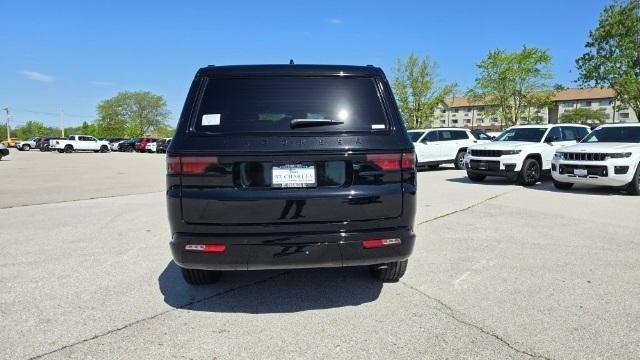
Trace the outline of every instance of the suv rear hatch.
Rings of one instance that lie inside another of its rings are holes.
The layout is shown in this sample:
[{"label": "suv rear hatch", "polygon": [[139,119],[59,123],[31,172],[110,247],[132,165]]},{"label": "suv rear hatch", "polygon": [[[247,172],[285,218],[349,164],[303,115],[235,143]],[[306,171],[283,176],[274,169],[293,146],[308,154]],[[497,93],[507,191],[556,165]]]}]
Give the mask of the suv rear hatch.
[{"label": "suv rear hatch", "polygon": [[187,136],[182,141],[177,136],[173,154],[167,158],[169,174],[180,174],[182,210],[183,219],[186,223],[227,225],[356,221],[395,218],[402,215],[402,169],[412,169],[414,156],[403,140],[406,136],[394,136],[397,131],[383,95],[381,81],[372,77],[336,77],[305,77],[203,78],[199,87],[198,105],[193,111]]}]

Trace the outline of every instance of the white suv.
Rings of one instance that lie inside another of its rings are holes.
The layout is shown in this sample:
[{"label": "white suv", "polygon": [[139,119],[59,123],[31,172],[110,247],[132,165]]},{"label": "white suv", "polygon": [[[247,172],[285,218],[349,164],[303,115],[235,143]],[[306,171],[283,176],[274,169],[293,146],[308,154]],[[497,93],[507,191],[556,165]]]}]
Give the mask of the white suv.
[{"label": "white suv", "polygon": [[518,180],[521,185],[528,186],[535,185],[540,179],[543,172],[548,172],[551,168],[551,162],[557,150],[563,147],[575,144],[589,134],[589,127],[583,125],[569,124],[551,124],[547,125],[522,125],[511,127],[500,134],[492,143],[476,145],[469,148],[464,158],[464,163],[469,179],[475,182],[483,181],[486,176],[498,176]]},{"label": "white suv", "polygon": [[633,195],[640,195],[640,124],[611,124],[598,127],[579,144],[561,149],[555,155],[552,162],[552,175],[555,187],[561,189],[570,189],[575,183],[590,184],[604,186],[626,187],[626,191]]},{"label": "white suv", "polygon": [[426,166],[431,169],[437,168],[442,164],[449,163],[453,163],[457,169],[464,169],[463,159],[468,147],[476,144],[489,142],[489,137],[485,140],[479,140],[472,134],[470,130],[455,128],[439,128],[435,129],[430,129],[412,130],[408,131],[410,137],[414,145],[417,158],[417,163],[418,167],[422,167]]}]

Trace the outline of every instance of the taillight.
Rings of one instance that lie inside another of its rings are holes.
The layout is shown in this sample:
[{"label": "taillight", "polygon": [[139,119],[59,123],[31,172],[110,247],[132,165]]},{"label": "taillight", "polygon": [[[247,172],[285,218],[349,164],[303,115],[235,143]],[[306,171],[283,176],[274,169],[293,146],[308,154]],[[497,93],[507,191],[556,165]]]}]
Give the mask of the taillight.
[{"label": "taillight", "polygon": [[401,170],[409,170],[415,168],[415,156],[413,152],[405,152],[407,153],[384,154],[371,154],[367,155],[367,161],[368,161],[374,164],[382,170],[386,171]]},{"label": "taillight", "polygon": [[401,243],[401,239],[397,238],[392,238],[388,239],[378,239],[364,240],[362,243],[364,248],[366,249],[383,247],[396,245],[400,245]]},{"label": "taillight", "polygon": [[218,163],[217,157],[167,157],[167,174],[177,174],[188,175],[201,174],[205,173],[210,166]]}]

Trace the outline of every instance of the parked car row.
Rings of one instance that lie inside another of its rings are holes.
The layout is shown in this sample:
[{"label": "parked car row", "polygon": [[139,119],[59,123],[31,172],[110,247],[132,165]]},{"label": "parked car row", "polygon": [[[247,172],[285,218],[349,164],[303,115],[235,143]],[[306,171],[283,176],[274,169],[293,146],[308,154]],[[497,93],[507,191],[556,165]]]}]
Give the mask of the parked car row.
[{"label": "parked car row", "polygon": [[13,138],[8,140],[2,141],[3,148],[8,151],[7,147],[14,146],[20,151],[28,151],[34,149],[38,149],[43,152],[55,150],[61,153],[68,153],[76,151],[92,151],[97,152],[120,151],[131,152],[135,151],[142,152],[150,152],[165,153],[171,141],[171,138],[165,138],[145,137],[128,139],[120,138],[108,138],[98,139],[92,136],[82,135],[72,135],[67,138],[53,137],[33,137],[23,141]]},{"label": "parked car row", "polygon": [[640,195],[640,124],[613,124],[601,125],[591,132],[588,126],[573,124],[550,124],[548,125],[522,125],[512,127],[502,132],[493,142],[469,146],[464,157],[464,167],[470,180],[476,182],[482,181],[488,176],[505,177],[518,182],[524,186],[532,186],[539,182],[544,173],[551,173],[555,188],[569,190],[575,183],[619,187],[634,195]]}]

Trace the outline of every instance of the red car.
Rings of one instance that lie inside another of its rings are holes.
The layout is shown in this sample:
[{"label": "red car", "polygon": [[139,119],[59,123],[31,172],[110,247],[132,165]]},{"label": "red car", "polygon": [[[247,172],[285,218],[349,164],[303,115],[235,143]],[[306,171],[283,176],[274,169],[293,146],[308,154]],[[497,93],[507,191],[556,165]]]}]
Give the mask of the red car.
[{"label": "red car", "polygon": [[155,142],[159,139],[155,137],[141,137],[136,141],[135,146],[135,150],[138,152],[146,152],[146,145],[151,142]]}]

